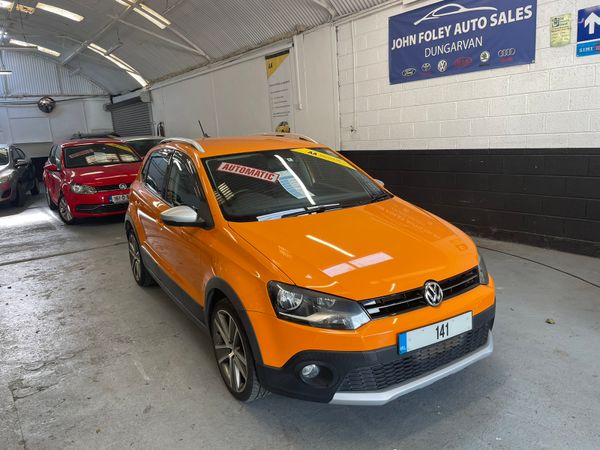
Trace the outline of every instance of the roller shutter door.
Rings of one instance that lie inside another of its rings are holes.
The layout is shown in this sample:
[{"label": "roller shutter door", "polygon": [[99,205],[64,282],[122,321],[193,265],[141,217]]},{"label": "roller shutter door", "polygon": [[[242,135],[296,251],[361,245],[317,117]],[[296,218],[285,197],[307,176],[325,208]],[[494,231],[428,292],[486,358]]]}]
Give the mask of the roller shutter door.
[{"label": "roller shutter door", "polygon": [[130,136],[153,135],[153,128],[151,110],[151,104],[139,100],[134,102],[128,101],[111,105],[109,108],[111,113],[113,126],[114,131],[121,136]]}]

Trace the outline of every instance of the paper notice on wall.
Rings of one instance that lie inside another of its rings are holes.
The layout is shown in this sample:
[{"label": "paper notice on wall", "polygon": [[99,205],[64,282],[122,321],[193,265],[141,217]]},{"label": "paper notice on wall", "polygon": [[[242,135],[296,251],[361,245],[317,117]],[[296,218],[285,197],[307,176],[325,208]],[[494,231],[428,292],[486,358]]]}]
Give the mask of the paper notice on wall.
[{"label": "paper notice on wall", "polygon": [[288,133],[292,131],[293,125],[291,67],[289,50],[281,52],[265,57],[268,86],[269,90],[272,130],[278,132]]},{"label": "paper notice on wall", "polygon": [[551,47],[558,47],[570,44],[571,42],[571,14],[563,14],[563,15],[552,17],[550,20],[550,43]]}]

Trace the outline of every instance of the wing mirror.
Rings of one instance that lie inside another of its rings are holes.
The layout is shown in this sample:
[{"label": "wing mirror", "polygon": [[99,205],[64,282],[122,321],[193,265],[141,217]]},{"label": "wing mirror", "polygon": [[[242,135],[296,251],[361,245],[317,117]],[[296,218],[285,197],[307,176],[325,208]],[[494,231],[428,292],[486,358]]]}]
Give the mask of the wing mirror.
[{"label": "wing mirror", "polygon": [[49,171],[54,172],[58,171],[58,167],[54,164],[52,163],[48,163],[45,165],[45,169]]},{"label": "wing mirror", "polygon": [[29,164],[25,159],[17,159],[14,164],[16,168],[18,168],[26,166]]},{"label": "wing mirror", "polygon": [[198,215],[197,211],[186,205],[181,205],[166,210],[159,215],[165,225],[188,227],[206,227],[206,221]]},{"label": "wing mirror", "polygon": [[377,179],[373,180],[382,187],[385,187],[385,183],[381,180]]}]

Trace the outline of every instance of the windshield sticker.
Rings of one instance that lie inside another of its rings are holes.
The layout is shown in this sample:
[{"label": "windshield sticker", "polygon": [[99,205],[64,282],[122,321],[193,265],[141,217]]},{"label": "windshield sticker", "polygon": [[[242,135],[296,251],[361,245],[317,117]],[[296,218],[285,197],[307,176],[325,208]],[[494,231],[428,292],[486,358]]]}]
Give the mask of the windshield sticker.
[{"label": "windshield sticker", "polygon": [[314,194],[307,190],[303,190],[299,182],[289,171],[285,170],[276,173],[280,176],[278,180],[281,186],[291,195],[298,199],[302,199],[307,198],[307,194],[312,197]]},{"label": "windshield sticker", "polygon": [[241,165],[238,164],[222,162],[220,166],[216,170],[223,172],[233,173],[266,181],[274,183],[278,181],[279,174],[259,169]]},{"label": "windshield sticker", "polygon": [[326,154],[326,153],[305,148],[301,148],[299,149],[292,149],[293,152],[304,154],[311,156],[330,162],[341,165],[350,169],[355,170],[353,166],[344,160],[340,158]]},{"label": "windshield sticker", "polygon": [[93,154],[94,152],[94,150],[90,149],[85,149],[75,153],[69,154],[69,158],[72,159],[80,157],[86,155]]}]

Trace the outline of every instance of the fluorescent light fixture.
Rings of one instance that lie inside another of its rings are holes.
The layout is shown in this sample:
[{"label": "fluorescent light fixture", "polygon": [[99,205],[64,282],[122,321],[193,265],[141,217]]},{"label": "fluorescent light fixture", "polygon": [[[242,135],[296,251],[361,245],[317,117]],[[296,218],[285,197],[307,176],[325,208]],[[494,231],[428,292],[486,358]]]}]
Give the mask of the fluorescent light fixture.
[{"label": "fluorescent light fixture", "polygon": [[6,70],[0,69],[0,76],[12,75],[12,70]]},{"label": "fluorescent light fixture", "polygon": [[25,5],[20,4],[16,4],[15,9],[16,11],[28,14],[33,14],[35,11],[35,9],[36,8]]},{"label": "fluorescent light fixture", "polygon": [[171,25],[171,22],[166,18],[148,6],[142,3],[138,4],[142,10],[152,16],[156,19],[161,22],[165,25]]},{"label": "fluorescent light fixture", "polygon": [[14,39],[10,39],[8,43],[15,45],[30,48],[35,48],[39,51],[53,56],[58,57],[62,54],[60,53],[42,46],[37,45]]},{"label": "fluorescent light fixture", "polygon": [[130,76],[136,80],[142,87],[144,87],[148,85],[148,82],[140,75],[136,73],[131,72],[127,72]]},{"label": "fluorescent light fixture", "polygon": [[12,10],[12,9],[14,6],[14,2],[6,1],[2,0],[1,2],[0,0],[0,8],[3,9]]},{"label": "fluorescent light fixture", "polygon": [[165,29],[167,25],[157,19],[149,14],[138,8],[134,7],[134,11],[148,20],[154,24],[161,29]]},{"label": "fluorescent light fixture", "polygon": [[77,22],[81,22],[85,18],[80,15],[64,9],[51,5],[40,2],[38,2],[36,6],[37,10],[38,9],[44,10],[50,13],[56,14],[69,19]]},{"label": "fluorescent light fixture", "polygon": [[123,69],[127,71],[135,72],[135,69],[124,61],[115,55],[113,54],[109,54],[111,55],[107,55],[107,59],[109,59],[115,64]]},{"label": "fluorescent light fixture", "polygon": [[15,45],[25,47],[30,47],[34,48],[38,46],[37,45],[14,39],[10,39],[9,43]]},{"label": "fluorescent light fixture", "polygon": [[55,57],[60,57],[61,53],[38,45],[37,47],[38,51],[48,54]]}]

